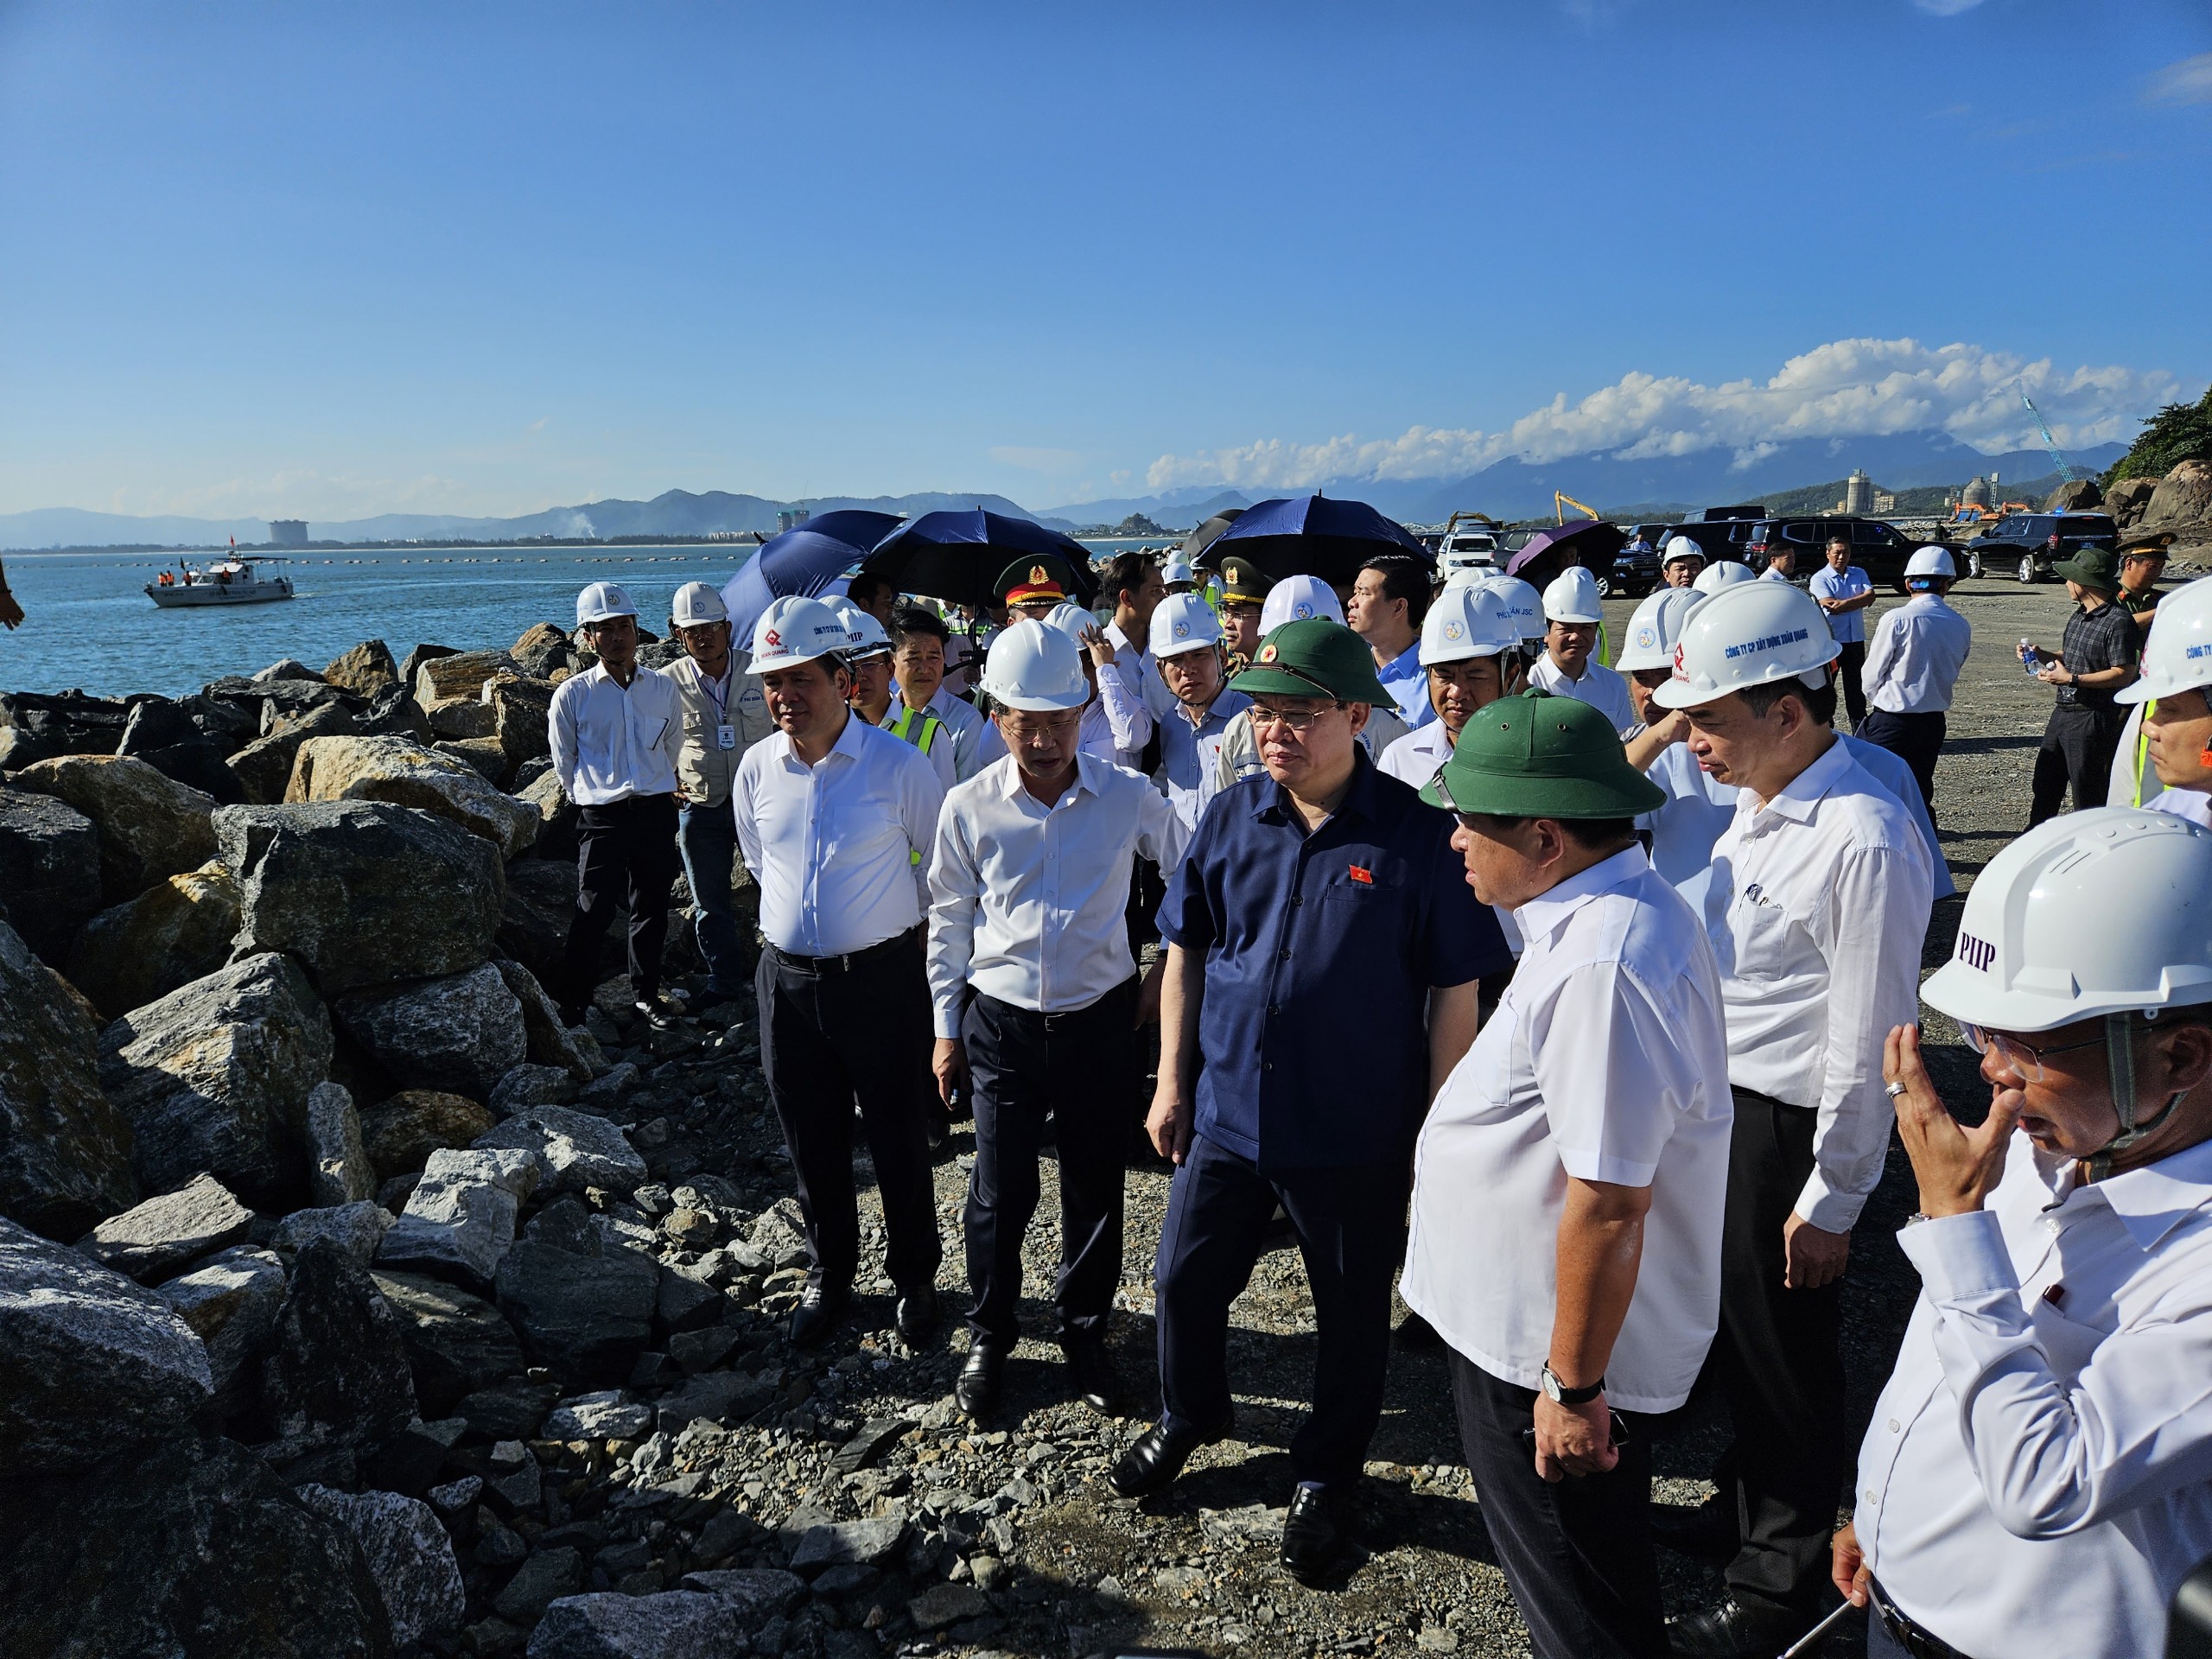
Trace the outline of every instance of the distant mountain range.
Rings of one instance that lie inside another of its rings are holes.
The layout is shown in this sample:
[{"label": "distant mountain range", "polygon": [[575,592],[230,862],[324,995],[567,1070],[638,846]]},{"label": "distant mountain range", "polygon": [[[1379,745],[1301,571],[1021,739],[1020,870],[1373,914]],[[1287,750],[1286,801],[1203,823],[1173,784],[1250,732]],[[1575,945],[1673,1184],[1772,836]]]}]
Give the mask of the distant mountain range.
[{"label": "distant mountain range", "polygon": [[[1886,490],[1958,485],[1990,472],[2024,481],[2050,473],[2050,458],[2041,449],[1990,455],[1939,431],[1872,437],[1784,440],[1744,456],[1721,448],[1687,455],[1630,460],[1613,451],[1538,463],[1511,457],[1456,481],[1339,478],[1319,486],[1328,494],[1361,499],[1407,523],[1438,524],[1459,507],[1478,509],[1504,520],[1550,515],[1557,490],[1605,511],[1658,512],[1761,499],[1861,468]],[[782,501],[742,493],[671,490],[648,501],[607,499],[506,518],[404,513],[310,524],[309,535],[320,542],[687,536],[777,531],[779,511],[865,508],[910,516],[940,509],[980,506],[1070,531],[1142,514],[1164,525],[1188,527],[1220,511],[1289,491],[1240,490],[1217,486],[1183,486],[1154,495],[1100,499],[1034,512],[990,493],[920,493],[893,497],[836,496]],[[137,517],[53,507],[0,516],[0,548],[13,550],[135,544],[178,548],[267,543],[266,520]],[[2123,445],[2108,443],[2069,452],[2077,467],[2101,471],[2126,452]]]}]

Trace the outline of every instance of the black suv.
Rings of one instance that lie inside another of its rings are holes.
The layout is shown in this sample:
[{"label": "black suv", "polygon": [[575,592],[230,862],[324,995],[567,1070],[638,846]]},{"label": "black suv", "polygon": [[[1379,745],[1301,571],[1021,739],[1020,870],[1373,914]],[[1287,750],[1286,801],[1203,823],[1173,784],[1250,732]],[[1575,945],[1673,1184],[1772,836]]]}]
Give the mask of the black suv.
[{"label": "black suv", "polygon": [[1601,584],[1604,591],[1639,598],[1651,592],[1661,580],[1665,545],[1677,535],[1696,543],[1709,562],[1724,558],[1745,561],[1745,544],[1762,509],[1702,509],[1706,515],[1743,512],[1742,518],[1701,517],[1695,514],[1678,524],[1638,524],[1633,530],[1645,537],[1656,551],[1649,556],[1630,556],[1625,550],[1614,562],[1610,582]]},{"label": "black suv", "polygon": [[1754,570],[1764,574],[1770,553],[1787,546],[1797,554],[1792,579],[1802,583],[1824,564],[1827,543],[1840,537],[1851,543],[1851,563],[1865,570],[1871,581],[1904,593],[1905,564],[1918,544],[1885,521],[1836,515],[1759,520],[1751,526],[1741,552]]},{"label": "black suv", "polygon": [[2061,537],[2061,556],[2069,556],[2083,547],[2114,548],[2118,527],[2108,515],[2094,512],[2032,512],[2009,514],[1987,525],[1964,546],[1970,574],[2015,577],[2022,583],[2057,580],[2046,543],[2054,531]]}]

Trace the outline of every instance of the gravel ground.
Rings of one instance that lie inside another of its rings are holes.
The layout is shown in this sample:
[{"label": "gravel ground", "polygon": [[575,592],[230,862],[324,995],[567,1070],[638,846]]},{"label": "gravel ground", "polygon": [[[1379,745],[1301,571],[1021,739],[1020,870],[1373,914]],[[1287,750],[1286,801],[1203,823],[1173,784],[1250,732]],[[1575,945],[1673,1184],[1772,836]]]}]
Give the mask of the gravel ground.
[{"label": "gravel ground", "polygon": [[[1050,1330],[1049,1277],[1058,1253],[1053,1172],[1029,1239],[1031,1340],[1016,1351],[999,1421],[968,1425],[948,1399],[966,1339],[951,1326],[914,1353],[889,1336],[888,1282],[867,1283],[855,1319],[819,1357],[789,1357],[783,1427],[750,1427],[676,1448],[674,1467],[704,1472],[760,1522],[788,1537],[806,1521],[864,1516],[895,1503],[931,1520],[888,1578],[861,1577],[815,1602],[820,1635],[832,1652],[1087,1655],[1134,1646],[1271,1655],[1427,1651],[1517,1656],[1526,1642],[1460,1465],[1442,1357],[1437,1349],[1395,1349],[1385,1412],[1367,1470],[1363,1558],[1338,1588],[1305,1590],[1274,1565],[1276,1538],[1290,1484],[1286,1446],[1305,1407],[1314,1348],[1311,1306],[1295,1249],[1270,1250],[1231,1316],[1240,1438],[1203,1452],[1171,1493],[1140,1507],[1115,1499],[1103,1478],[1111,1459],[1147,1423],[1157,1391],[1149,1274],[1169,1183],[1165,1168],[1133,1154],[1128,1179],[1127,1262],[1112,1340],[1127,1385],[1130,1415],[1103,1421],[1069,1400]],[[1938,820],[1961,887],[2025,821],[2028,772],[2050,695],[2018,671],[2011,647],[2023,634],[2055,643],[2069,607],[2063,588],[1969,583],[1956,600],[1977,631],[1939,777]],[[1848,1273],[1846,1339],[1854,1446],[1891,1360],[1916,1287],[1891,1236],[1914,1204],[1904,1157],[1893,1147],[1887,1178],[1869,1206]],[[756,1205],[789,1191],[772,1122],[748,1103],[693,1147],[673,1146],[670,1180],[688,1166],[728,1174]],[[1662,1501],[1694,1503],[1711,1490],[1702,1478],[1726,1436],[1725,1410],[1702,1397],[1669,1420],[1650,1421]],[[949,1310],[962,1302],[958,1217],[973,1140],[963,1124],[953,1135],[937,1170]],[[1977,1117],[1984,1096],[1954,1027],[1931,1016],[1930,1058],[1955,1110]],[[1662,1552],[1669,1611],[1694,1610],[1717,1597],[1717,1573]],[[961,1615],[924,1632],[905,1609],[920,1587],[946,1579],[976,1592],[943,1599]],[[1948,956],[1961,906],[1939,904],[1929,931],[1923,972]],[[1827,1651],[1861,1652],[1859,1635],[1844,1631]],[[1616,639],[1631,606],[1606,607]],[[863,1467],[851,1448],[882,1437]]]}]

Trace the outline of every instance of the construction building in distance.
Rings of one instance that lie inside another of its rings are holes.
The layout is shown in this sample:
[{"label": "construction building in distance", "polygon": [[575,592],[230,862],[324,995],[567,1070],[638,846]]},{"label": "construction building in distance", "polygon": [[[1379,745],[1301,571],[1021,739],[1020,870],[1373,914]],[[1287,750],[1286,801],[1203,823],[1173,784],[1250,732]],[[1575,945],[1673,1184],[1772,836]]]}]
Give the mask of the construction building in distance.
[{"label": "construction building in distance", "polygon": [[269,544],[278,547],[304,548],[308,543],[308,522],[300,520],[276,520],[269,522]]}]

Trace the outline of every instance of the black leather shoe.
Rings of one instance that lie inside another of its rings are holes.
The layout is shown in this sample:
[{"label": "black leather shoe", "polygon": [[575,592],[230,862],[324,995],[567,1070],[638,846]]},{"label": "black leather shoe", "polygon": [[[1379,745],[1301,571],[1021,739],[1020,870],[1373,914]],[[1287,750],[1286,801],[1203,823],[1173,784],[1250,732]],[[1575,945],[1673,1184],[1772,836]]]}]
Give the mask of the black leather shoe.
[{"label": "black leather shoe", "polygon": [[918,1345],[936,1326],[940,1313],[939,1299],[932,1287],[924,1286],[915,1292],[899,1296],[894,1310],[894,1323],[899,1334],[910,1345]]},{"label": "black leather shoe", "polygon": [[1301,1583],[1312,1588],[1330,1578],[1340,1565],[1344,1553],[1344,1503],[1327,1489],[1300,1485],[1296,1489],[1287,1511],[1282,1535],[1281,1559],[1283,1567]]},{"label": "black leather shoe", "polygon": [[1233,1419],[1214,1434],[1197,1433],[1179,1429],[1171,1430],[1164,1421],[1148,1429],[1117,1459],[1109,1474],[1109,1482],[1116,1494],[1126,1498],[1140,1498],[1164,1490],[1176,1479],[1190,1456],[1199,1447],[1225,1437],[1233,1426]]},{"label": "black leather shoe", "polygon": [[955,1384],[954,1397],[957,1406],[972,1418],[982,1419],[992,1412],[998,1403],[1007,1351],[990,1342],[977,1339],[971,1344],[967,1360]]},{"label": "black leather shoe", "polygon": [[1652,1536],[1656,1544],[1679,1554],[1717,1562],[1731,1560],[1741,1548],[1733,1503],[1714,1497],[1693,1508],[1655,1504],[1650,1510]]},{"label": "black leather shoe", "polygon": [[677,1029],[677,1014],[663,1002],[640,1000],[633,1003],[634,1011],[653,1031],[664,1033]]},{"label": "black leather shoe", "polygon": [[1816,1624],[1818,1616],[1773,1606],[1745,1605],[1731,1599],[1717,1608],[1700,1614],[1681,1616],[1668,1622],[1667,1631],[1672,1654],[1687,1659],[1765,1659],[1796,1641]]},{"label": "black leather shoe", "polygon": [[1070,1369],[1074,1392],[1087,1406],[1103,1415],[1116,1414],[1119,1395],[1119,1380],[1103,1341],[1089,1340],[1067,1345],[1064,1351]]},{"label": "black leather shoe", "polygon": [[788,1340],[795,1347],[804,1349],[818,1346],[831,1335],[849,1304],[849,1292],[830,1289],[818,1282],[810,1282],[804,1288],[800,1301],[791,1316]]}]

